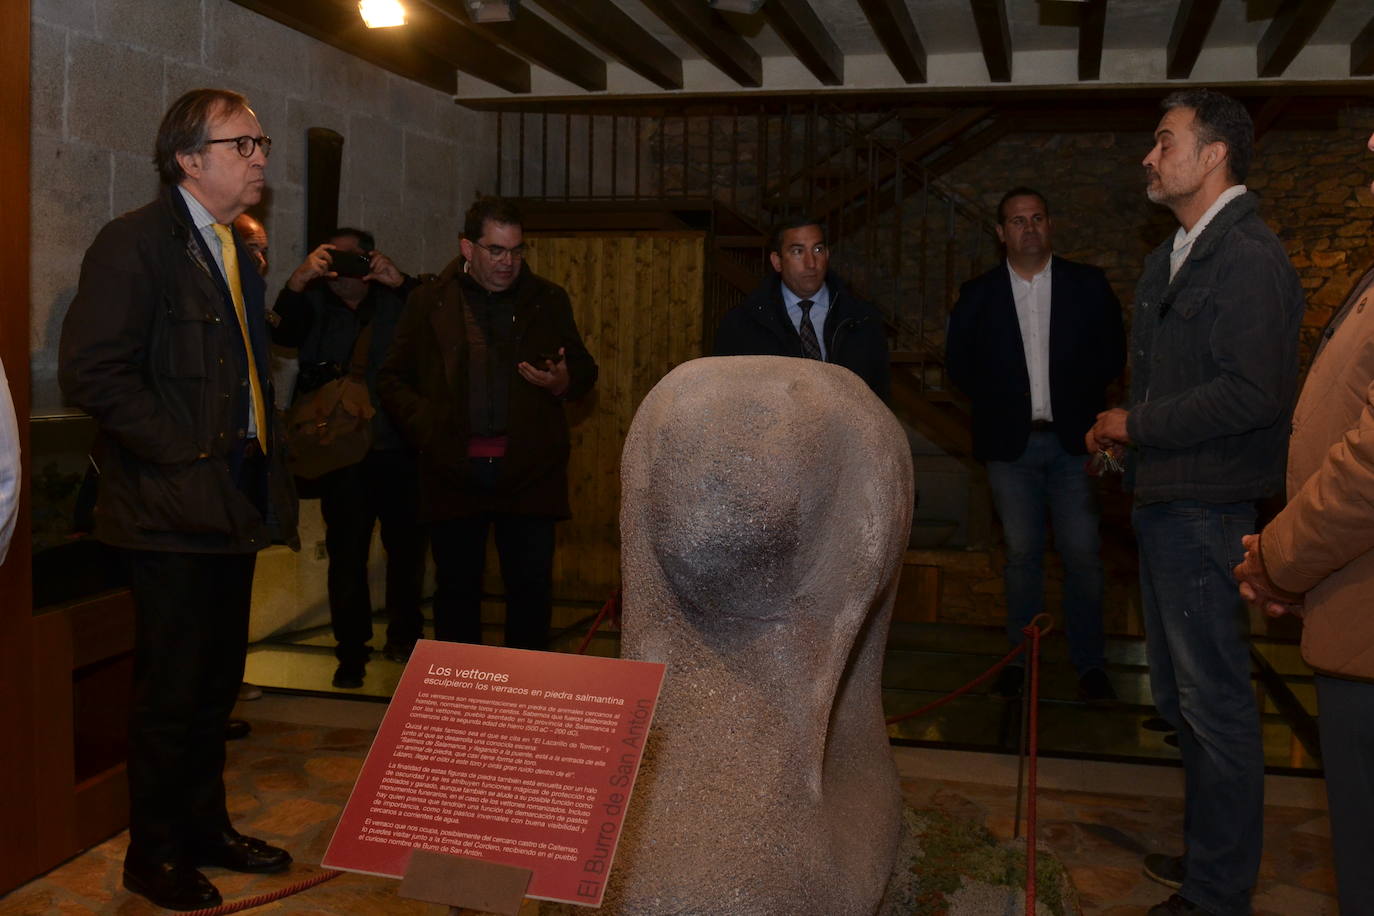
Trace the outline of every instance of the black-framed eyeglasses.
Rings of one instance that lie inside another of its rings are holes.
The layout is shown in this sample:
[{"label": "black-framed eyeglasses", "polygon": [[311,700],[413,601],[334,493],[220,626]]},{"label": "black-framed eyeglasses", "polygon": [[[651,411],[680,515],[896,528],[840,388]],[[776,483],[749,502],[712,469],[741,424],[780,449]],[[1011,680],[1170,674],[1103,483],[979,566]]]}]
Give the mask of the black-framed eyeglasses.
[{"label": "black-framed eyeglasses", "polygon": [[244,158],[250,158],[259,146],[263,152],[264,157],[269,157],[272,145],[272,139],[267,136],[254,137],[245,135],[240,137],[215,139],[208,140],[206,144],[230,143],[234,144],[240,156]]},{"label": "black-framed eyeglasses", "polygon": [[494,260],[503,260],[508,256],[513,260],[522,260],[526,254],[527,246],[522,244],[509,248],[497,245],[486,245],[478,241],[473,241],[474,245],[484,250]]}]

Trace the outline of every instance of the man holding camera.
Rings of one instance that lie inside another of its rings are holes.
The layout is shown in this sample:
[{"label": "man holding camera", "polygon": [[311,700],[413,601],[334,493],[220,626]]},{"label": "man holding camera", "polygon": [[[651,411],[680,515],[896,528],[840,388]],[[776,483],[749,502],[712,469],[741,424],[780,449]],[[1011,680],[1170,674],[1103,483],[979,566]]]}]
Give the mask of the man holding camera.
[{"label": "man holding camera", "polygon": [[[362,687],[372,634],[372,610],[367,571],[373,528],[379,521],[386,555],[386,606],[389,619],[384,654],[393,660],[406,661],[423,630],[420,606],[426,541],[418,520],[417,457],[380,409],[372,418],[372,448],[362,461],[324,474],[317,480],[329,559],[327,586],[338,664],[332,685],[346,689]],[[277,299],[272,339],[277,345],[299,348],[299,371],[293,402],[347,373],[360,338],[365,348],[366,382],[374,408],[379,405],[375,375],[390,346],[407,297],[418,281],[401,273],[388,256],[376,251],[370,232],[339,227],[295,269]]]}]

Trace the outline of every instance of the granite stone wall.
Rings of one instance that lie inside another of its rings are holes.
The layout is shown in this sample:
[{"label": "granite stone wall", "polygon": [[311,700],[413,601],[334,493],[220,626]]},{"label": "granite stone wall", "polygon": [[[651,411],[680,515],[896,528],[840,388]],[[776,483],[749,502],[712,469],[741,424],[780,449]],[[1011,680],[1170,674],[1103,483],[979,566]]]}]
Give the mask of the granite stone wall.
[{"label": "granite stone wall", "polygon": [[[1145,255],[1177,228],[1170,212],[1145,199],[1142,160],[1152,146],[1152,123],[1137,133],[1028,133],[1009,136],[945,176],[965,196],[983,203],[991,212],[1006,189],[1022,184],[1040,189],[1050,200],[1057,254],[1101,265],[1129,313],[1134,286]],[[1365,144],[1374,128],[1374,108],[1346,110],[1335,131],[1272,130],[1259,140],[1247,185],[1262,197],[1261,213],[1286,246],[1308,294],[1302,349],[1305,366],[1321,329],[1359,277],[1374,263],[1374,246],[1371,241],[1374,200],[1368,186],[1374,175],[1374,161]]]},{"label": "granite stone wall", "polygon": [[270,297],[304,256],[305,135],[308,127],[330,127],[345,136],[339,210],[340,223],[367,227],[402,269],[414,273],[439,271],[455,253],[462,213],[476,190],[492,190],[495,174],[494,117],[456,106],[450,96],[396,76],[225,0],[32,0],[32,341],[33,408],[36,415],[62,408],[56,381],[56,351],[61,322],[75,290],[82,255],[102,223],[153,198],[158,182],[150,161],[155,133],[164,109],[182,92],[202,85],[227,87],[245,93],[275,145],[268,169],[269,195],[253,212],[266,223],[271,241]]}]

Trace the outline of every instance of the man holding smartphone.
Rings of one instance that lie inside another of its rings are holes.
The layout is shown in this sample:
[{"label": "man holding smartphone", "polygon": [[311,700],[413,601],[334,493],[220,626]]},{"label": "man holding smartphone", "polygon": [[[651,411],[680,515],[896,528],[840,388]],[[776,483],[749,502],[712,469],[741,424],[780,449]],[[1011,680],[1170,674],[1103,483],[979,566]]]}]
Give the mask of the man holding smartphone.
[{"label": "man holding smartphone", "polygon": [[379,378],[383,404],[408,440],[419,450],[423,517],[429,524],[437,578],[433,609],[437,639],[481,644],[481,598],[488,532],[494,529],[506,599],[505,646],[530,649],[546,649],[550,621],[555,523],[570,516],[567,477],[570,441],[564,403],[589,393],[597,378],[597,365],[581,341],[566,290],[534,274],[526,264],[521,215],[511,201],[484,196],[466,214],[459,258],[413,295]]},{"label": "man holding smartphone", "polygon": [[[418,519],[417,457],[382,410],[372,417],[372,449],[361,462],[323,474],[316,483],[326,532],[325,537],[329,560],[327,586],[338,665],[332,683],[340,689],[361,688],[371,648],[372,608],[368,578],[368,564],[373,530],[379,521],[386,555],[386,603],[388,626],[383,652],[390,660],[405,661],[422,633],[421,598],[426,541]],[[356,343],[362,339],[366,348],[366,381],[374,407],[378,406],[376,375],[389,347],[408,296],[420,282],[400,272],[388,256],[376,251],[373,236],[364,230],[342,227],[333,231],[293,272],[276,300],[272,340],[279,346],[299,348],[299,371],[292,402],[347,373]]]}]

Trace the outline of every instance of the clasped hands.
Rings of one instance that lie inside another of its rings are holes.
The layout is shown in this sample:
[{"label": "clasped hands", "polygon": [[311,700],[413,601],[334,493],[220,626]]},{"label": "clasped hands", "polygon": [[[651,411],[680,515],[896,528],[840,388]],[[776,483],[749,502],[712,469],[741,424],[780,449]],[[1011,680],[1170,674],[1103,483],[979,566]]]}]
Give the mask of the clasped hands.
[{"label": "clasped hands", "polygon": [[1276,618],[1291,613],[1301,617],[1303,610],[1303,596],[1280,589],[1269,577],[1263,561],[1260,533],[1242,537],[1245,553],[1242,562],[1234,568],[1233,575],[1238,583],[1241,596],[1251,605],[1262,608],[1268,616]]}]

